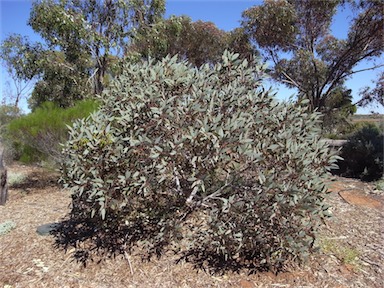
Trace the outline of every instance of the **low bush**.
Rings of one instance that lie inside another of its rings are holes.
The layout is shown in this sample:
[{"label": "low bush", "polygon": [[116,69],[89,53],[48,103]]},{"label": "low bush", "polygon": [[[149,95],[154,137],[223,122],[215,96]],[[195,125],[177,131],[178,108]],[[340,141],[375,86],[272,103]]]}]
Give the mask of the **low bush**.
[{"label": "low bush", "polygon": [[337,157],[331,154],[327,144],[319,140],[319,114],[307,112],[305,101],[300,105],[274,102],[271,91],[262,89],[263,67],[259,64],[239,60],[238,55],[225,52],[221,63],[214,66],[204,65],[198,69],[169,57],[157,63],[147,62],[125,65],[122,75],[114,81],[103,96],[100,110],[89,117],[75,122],[70,130],[70,138],[64,148],[65,161],[62,166],[62,182],[72,190],[72,209],[68,218],[55,232],[57,244],[77,247],[76,257],[83,262],[95,251],[122,253],[136,245],[143,246],[146,255],[161,255],[165,248],[175,245],[181,257],[199,265],[207,262],[210,267],[264,269],[281,270],[295,260],[304,260],[312,250],[319,221],[327,216],[327,207],[323,201],[326,191],[323,181]]},{"label": "low bush", "polygon": [[60,143],[66,142],[68,137],[68,129],[67,125],[71,125],[74,120],[88,116],[92,112],[96,110],[98,106],[97,102],[93,100],[85,100],[79,102],[73,107],[65,109],[58,107],[51,102],[47,102],[30,114],[23,116],[13,120],[8,124],[7,129],[6,137],[13,142],[13,147],[19,160],[25,163],[31,163],[36,162],[50,158],[57,162],[61,162],[61,150]]},{"label": "low bush", "polygon": [[8,233],[17,227],[15,222],[11,220],[7,220],[7,221],[0,223],[0,236],[4,235]]},{"label": "low bush", "polygon": [[13,120],[21,116],[22,114],[19,108],[18,108],[13,105],[0,105],[0,141],[4,140],[3,137],[6,131],[6,125]]},{"label": "low bush", "polygon": [[365,181],[374,181],[383,177],[384,170],[383,161],[383,157],[384,145],[383,147],[384,135],[382,130],[381,132],[377,125],[368,123],[362,125],[360,129],[348,137],[348,141],[342,148],[340,155],[344,160],[338,162],[339,169],[334,171],[337,174],[346,177],[356,178]]},{"label": "low bush", "polygon": [[17,107],[13,105],[9,105],[3,104],[5,105],[0,105],[0,152],[3,148],[3,154],[4,160],[6,164],[11,164],[11,163],[15,157],[21,157],[17,153],[13,146],[11,141],[7,137],[7,129],[8,125],[12,120],[16,119],[22,115],[22,111]]},{"label": "low bush", "polygon": [[8,172],[7,182],[9,187],[23,183],[26,180],[27,176],[25,173],[16,173],[18,172],[12,173]]}]

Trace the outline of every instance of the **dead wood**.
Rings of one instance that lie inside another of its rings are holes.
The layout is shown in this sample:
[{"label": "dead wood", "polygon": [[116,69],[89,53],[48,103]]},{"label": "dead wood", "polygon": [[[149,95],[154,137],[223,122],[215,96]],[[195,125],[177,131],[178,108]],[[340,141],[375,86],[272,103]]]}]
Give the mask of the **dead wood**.
[{"label": "dead wood", "polygon": [[0,205],[5,205],[6,202],[8,197],[8,193],[7,176],[7,170],[3,162],[3,158],[4,150],[3,148],[0,153]]}]

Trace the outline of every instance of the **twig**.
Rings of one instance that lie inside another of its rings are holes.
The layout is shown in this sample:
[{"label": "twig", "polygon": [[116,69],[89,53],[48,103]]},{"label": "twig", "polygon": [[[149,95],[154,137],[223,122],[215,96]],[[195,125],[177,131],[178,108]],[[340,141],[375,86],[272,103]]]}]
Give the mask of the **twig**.
[{"label": "twig", "polygon": [[360,258],[361,260],[371,265],[372,265],[376,266],[380,268],[381,266],[379,264],[368,259],[362,258]]},{"label": "twig", "polygon": [[133,271],[131,263],[127,252],[125,250],[124,253],[125,258],[127,261],[128,262],[131,274],[132,275],[133,275]]},{"label": "twig", "polygon": [[349,238],[346,236],[340,236],[336,237],[327,237],[324,239],[329,240],[334,240],[345,239]]}]

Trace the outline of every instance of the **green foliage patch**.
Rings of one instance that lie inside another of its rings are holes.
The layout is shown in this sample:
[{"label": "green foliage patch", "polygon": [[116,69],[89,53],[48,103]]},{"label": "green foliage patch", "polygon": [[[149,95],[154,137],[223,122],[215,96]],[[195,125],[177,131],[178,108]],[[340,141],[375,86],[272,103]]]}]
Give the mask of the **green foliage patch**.
[{"label": "green foliage patch", "polygon": [[15,222],[11,220],[7,220],[7,221],[0,223],[0,236],[8,233],[17,227]]},{"label": "green foliage patch", "polygon": [[11,187],[14,185],[16,185],[20,184],[26,180],[27,176],[25,173],[15,172],[16,173],[8,172],[7,179],[8,186]]},{"label": "green foliage patch", "polygon": [[65,161],[62,166],[62,183],[72,190],[72,209],[68,218],[55,232],[57,245],[67,247],[71,245],[78,249],[74,256],[85,263],[93,252],[123,253],[136,245],[143,247],[143,256],[162,255],[165,248],[174,247],[181,257],[198,265],[221,269],[238,268],[282,270],[293,261],[305,260],[312,249],[319,221],[327,216],[327,207],[323,201],[326,191],[323,179],[338,157],[331,154],[327,144],[319,141],[319,113],[310,113],[301,105],[275,103],[271,91],[262,88],[263,68],[260,64],[238,60],[238,54],[225,52],[221,62],[214,66],[204,65],[197,69],[184,62],[178,62],[176,57],[168,57],[159,62],[127,63],[121,76],[115,80],[104,94],[100,110],[85,119],[77,120],[70,129],[70,138],[64,148]]},{"label": "green foliage patch", "polygon": [[9,105],[5,104],[4,105],[0,105],[0,147],[1,150],[3,147],[3,155],[5,163],[10,164],[15,157],[16,152],[13,146],[11,141],[6,137],[8,124],[14,119],[19,118],[22,114],[22,112],[18,108],[13,105]]},{"label": "green foliage patch", "polygon": [[336,256],[342,263],[346,264],[353,265],[354,269],[358,267],[360,263],[359,258],[361,254],[356,248],[352,247],[349,245],[333,239],[321,239],[319,243],[321,249],[324,253],[328,254],[332,254]]},{"label": "green foliage patch", "polygon": [[96,110],[98,106],[97,102],[93,100],[84,100],[78,102],[75,106],[67,109],[61,108],[50,102],[47,102],[30,114],[23,116],[13,120],[8,124],[6,137],[11,140],[19,155],[19,160],[28,163],[39,161],[50,157],[58,161],[61,157],[61,152],[60,143],[66,142],[68,135],[68,129],[67,125],[71,125],[74,120],[88,116],[92,112]]}]

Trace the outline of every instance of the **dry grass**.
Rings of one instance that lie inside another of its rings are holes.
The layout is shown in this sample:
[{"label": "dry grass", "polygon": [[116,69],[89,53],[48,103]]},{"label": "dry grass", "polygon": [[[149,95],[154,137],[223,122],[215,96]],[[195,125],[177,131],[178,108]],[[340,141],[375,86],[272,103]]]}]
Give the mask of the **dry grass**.
[{"label": "dry grass", "polygon": [[384,115],[382,114],[376,114],[372,115],[353,115],[351,121],[353,123],[368,123],[375,124],[378,126],[380,126],[383,122],[384,124]]},{"label": "dry grass", "polygon": [[[64,251],[53,248],[54,240],[52,236],[39,236],[35,231],[39,225],[59,221],[69,212],[70,198],[69,192],[61,189],[55,185],[56,175],[37,168],[15,165],[9,168],[9,173],[25,173],[28,180],[10,188],[10,197],[5,207],[0,205],[0,223],[11,220],[16,223],[17,227],[5,235],[0,236],[0,287],[151,287],[324,287],[384,287],[383,264],[384,253],[383,248],[383,210],[351,205],[345,202],[336,192],[353,187],[372,197],[373,188],[357,181],[342,179],[332,184],[333,190],[328,201],[332,204],[334,217],[323,227],[321,237],[343,249],[322,249],[319,254],[313,256],[309,264],[288,273],[282,273],[276,276],[271,273],[263,273],[248,275],[246,271],[237,274],[231,273],[219,276],[196,270],[188,263],[175,264],[176,256],[166,255],[159,260],[155,259],[149,262],[142,262],[140,257],[134,254],[105,260],[100,263],[90,263],[86,268],[72,260],[73,251]],[[356,251],[359,265],[354,265],[341,258],[340,251]],[[376,200],[383,204],[383,193],[375,191]]]}]

